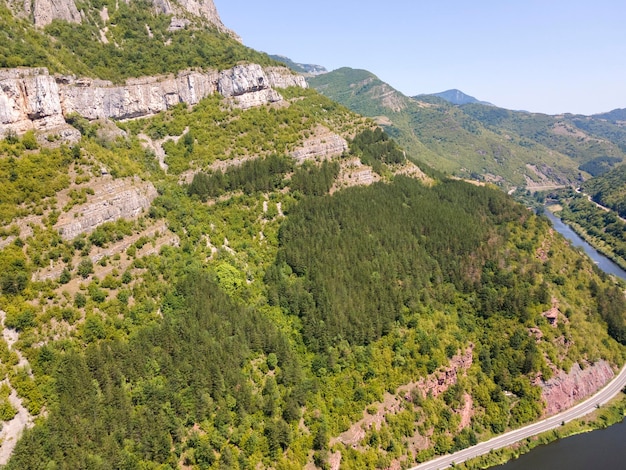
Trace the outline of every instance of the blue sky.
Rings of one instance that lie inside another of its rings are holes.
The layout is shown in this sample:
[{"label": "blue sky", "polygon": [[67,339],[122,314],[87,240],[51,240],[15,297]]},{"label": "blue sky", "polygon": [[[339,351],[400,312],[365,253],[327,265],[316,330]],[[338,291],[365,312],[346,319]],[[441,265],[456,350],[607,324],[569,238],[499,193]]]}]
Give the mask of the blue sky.
[{"label": "blue sky", "polygon": [[432,93],[454,88],[502,107],[554,114],[565,112],[592,114],[626,107],[626,3],[622,0],[429,0],[319,0],[315,1],[281,0],[214,0],[224,24],[238,33],[246,45],[271,54],[282,54],[298,62],[321,64],[330,70],[345,66],[369,70],[405,94]]}]

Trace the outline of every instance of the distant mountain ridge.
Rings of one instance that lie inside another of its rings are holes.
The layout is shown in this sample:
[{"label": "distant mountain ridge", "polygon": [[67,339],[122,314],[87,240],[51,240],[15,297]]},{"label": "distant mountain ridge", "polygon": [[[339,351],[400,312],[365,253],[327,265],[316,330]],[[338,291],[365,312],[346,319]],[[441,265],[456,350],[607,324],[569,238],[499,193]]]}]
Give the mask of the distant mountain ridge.
[{"label": "distant mountain ridge", "polygon": [[[454,105],[477,104],[481,104],[490,106],[494,106],[493,104],[488,102],[479,100],[472,96],[468,95],[457,89],[452,89],[441,92],[431,94],[435,96],[439,97]],[[419,95],[414,98],[418,99],[424,95]]]},{"label": "distant mountain ridge", "polygon": [[594,118],[603,119],[614,122],[626,122],[626,108],[619,108],[605,113],[597,114],[593,115]]},{"label": "distant mountain ridge", "polygon": [[291,59],[287,57],[280,55],[269,55],[269,57],[275,60],[284,64],[292,70],[297,73],[302,74],[306,76],[315,76],[323,74],[329,71],[323,66],[314,64],[310,64],[296,63]]},{"label": "distant mountain ridge", "polygon": [[496,183],[504,188],[523,187],[531,189],[549,189],[556,186],[572,184],[588,176],[580,166],[600,158],[622,161],[626,156],[626,127],[619,121],[623,114],[619,109],[603,115],[591,116],[566,115],[557,116],[508,110],[482,102],[458,90],[450,90],[440,93],[407,97],[368,71],[341,68],[324,75],[308,79],[309,85],[354,111],[373,118],[406,148],[409,154],[441,171],[450,172],[456,176]]}]

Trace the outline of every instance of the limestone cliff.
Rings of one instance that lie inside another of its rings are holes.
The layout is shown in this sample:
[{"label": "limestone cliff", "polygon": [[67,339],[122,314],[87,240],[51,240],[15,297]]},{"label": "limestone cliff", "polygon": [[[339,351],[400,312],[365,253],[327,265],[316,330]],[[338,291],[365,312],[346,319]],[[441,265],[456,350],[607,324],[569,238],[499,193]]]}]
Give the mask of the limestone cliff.
[{"label": "limestone cliff", "polygon": [[128,80],[125,85],[117,86],[108,81],[69,77],[60,77],[60,101],[64,115],[76,113],[91,120],[103,118],[109,118],[118,120],[145,116],[155,114],[182,102],[192,105],[196,104],[202,99],[216,92],[217,73],[182,72],[176,76],[147,77]]},{"label": "limestone cliff", "polygon": [[185,11],[193,15],[204,19],[215,26],[220,30],[224,32],[231,32],[223,24],[213,1],[214,0],[178,0],[178,2]]},{"label": "limestone cliff", "polygon": [[30,129],[41,130],[48,130],[64,125],[65,121],[63,117],[59,96],[59,89],[54,77],[49,76],[47,69],[10,69],[0,70],[0,135],[4,135],[8,129],[18,133],[23,133]]},{"label": "limestone cliff", "polygon": [[133,178],[113,180],[109,178],[100,184],[93,185],[95,193],[86,204],[76,207],[60,216],[55,227],[64,239],[70,240],[83,233],[89,233],[99,226],[106,222],[111,222],[122,218],[131,219],[136,217],[149,207],[156,196],[157,192],[152,183],[141,181],[137,178]]},{"label": "limestone cliff", "polygon": [[31,129],[47,132],[55,132],[66,124],[64,117],[75,112],[91,120],[103,118],[119,120],[154,115],[180,103],[194,105],[207,96],[219,92],[235,106],[244,109],[268,103],[281,101],[283,97],[274,89],[292,86],[307,87],[304,78],[293,74],[286,68],[272,67],[265,70],[257,64],[241,65],[221,72],[211,71],[207,72],[185,71],[175,76],[171,75],[130,79],[123,85],[115,85],[107,81],[66,76],[50,76],[45,68],[35,69],[9,69],[0,71],[0,136],[9,131],[21,133]]},{"label": "limestone cliff", "polygon": [[[61,20],[73,23],[82,23],[84,16],[83,12],[79,11],[74,0],[35,0],[23,2],[13,1],[7,2],[17,16],[30,18],[36,26],[42,28],[48,25],[54,20]],[[239,40],[239,38],[235,33],[224,26],[213,0],[150,0],[155,13],[174,16],[173,20],[178,23],[182,21],[181,17],[190,17],[199,19],[205,23],[212,25],[222,32],[226,33]],[[133,0],[125,0],[129,3]]]},{"label": "limestone cliff", "polygon": [[240,41],[239,36],[223,24],[213,0],[180,0],[171,2],[168,0],[151,0],[156,13],[169,15],[173,15],[172,21],[172,25],[178,25],[185,24],[186,20],[180,17],[189,16],[198,18],[217,28],[220,31],[228,34]]},{"label": "limestone cliff", "polygon": [[312,136],[304,141],[300,146],[291,152],[291,156],[297,161],[301,163],[305,160],[315,160],[328,159],[342,155],[348,148],[348,143],[344,138],[330,131],[329,129],[319,125]]},{"label": "limestone cliff", "polygon": [[[27,1],[23,3],[28,14],[32,16],[34,23],[37,27],[43,27],[49,24],[55,19],[62,20],[73,23],[80,23],[82,18],[73,0],[34,0],[32,3]],[[27,11],[32,7],[32,12]]]}]

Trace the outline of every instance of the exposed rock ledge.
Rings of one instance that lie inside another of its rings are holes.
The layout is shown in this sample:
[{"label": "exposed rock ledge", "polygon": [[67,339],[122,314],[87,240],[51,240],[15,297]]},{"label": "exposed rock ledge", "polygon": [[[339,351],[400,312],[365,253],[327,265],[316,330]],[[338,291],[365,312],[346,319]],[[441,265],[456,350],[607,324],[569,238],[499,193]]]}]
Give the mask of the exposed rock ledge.
[{"label": "exposed rock ledge", "polygon": [[[85,17],[84,11],[79,11],[74,0],[31,0],[27,1],[7,2],[17,16],[31,19],[36,26],[42,28],[49,24],[56,19],[73,23],[82,23]],[[224,26],[222,22],[213,0],[149,0],[155,13],[159,14],[181,16],[185,17],[190,15],[212,25],[222,32],[230,35],[237,40],[242,41],[235,33]],[[115,10],[118,8],[118,2],[116,2]],[[126,0],[127,4],[132,0]]]},{"label": "exposed rock ledge", "polygon": [[300,147],[291,152],[291,155],[299,164],[308,159],[329,159],[343,154],[348,148],[348,143],[344,138],[330,131],[329,129],[319,125],[315,130],[314,134],[303,142]]},{"label": "exposed rock ledge", "polygon": [[263,69],[259,64],[237,65],[221,72],[212,71],[206,72],[184,71],[175,76],[171,75],[130,79],[123,85],[115,85],[107,81],[69,76],[50,76],[46,68],[24,68],[0,70],[0,136],[12,131],[20,134],[32,129],[45,132],[55,131],[65,126],[65,115],[76,113],[90,120],[105,118],[120,120],[153,115],[181,103],[194,105],[207,96],[218,92],[230,100],[233,105],[242,109],[283,100],[275,88],[284,88],[292,86],[307,87],[304,77],[293,74],[288,68],[270,67]]},{"label": "exposed rock ledge", "polygon": [[570,407],[582,399],[593,394],[614,377],[614,372],[609,363],[602,360],[582,369],[578,363],[574,364],[569,373],[561,371],[553,378],[541,384],[542,390],[542,397],[546,403],[546,408],[545,412],[548,416],[553,415]]},{"label": "exposed rock ledge", "polygon": [[143,182],[136,178],[127,178],[117,180],[107,179],[101,184],[95,185],[95,195],[85,204],[75,207],[60,217],[55,227],[64,239],[70,240],[83,233],[88,233],[104,223],[113,221],[123,218],[135,218],[148,208],[158,194],[151,182]]}]

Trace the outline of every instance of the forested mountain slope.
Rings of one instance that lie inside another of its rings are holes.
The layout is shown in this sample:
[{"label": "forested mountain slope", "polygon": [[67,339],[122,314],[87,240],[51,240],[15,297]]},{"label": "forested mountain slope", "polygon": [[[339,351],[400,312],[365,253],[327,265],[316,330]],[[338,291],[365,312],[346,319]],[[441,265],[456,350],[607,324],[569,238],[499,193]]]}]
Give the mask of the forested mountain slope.
[{"label": "forested mountain slope", "polygon": [[[244,79],[234,72],[272,63],[191,12],[188,2],[172,3],[169,13],[152,4],[77,2],[83,23],[54,22],[34,30],[32,19],[2,10],[4,48],[25,65],[119,81],[142,74],[185,71],[201,57],[202,70],[228,70],[233,95],[218,89],[194,103],[174,102],[139,119],[92,119],[77,113],[60,115],[75,132],[63,135],[47,130],[10,131],[0,141],[0,316],[4,325],[0,346],[0,417],[4,421],[0,456],[7,469],[42,468],[174,468],[217,469],[384,468],[415,463],[536,419],[545,412],[551,377],[569,372],[573,364],[607,372],[589,388],[598,388],[624,360],[626,339],[622,288],[566,243],[546,222],[494,189],[448,180],[407,160],[422,157],[400,146],[372,122],[310,89],[299,86],[274,87],[257,81],[237,89]],[[276,98],[241,107],[241,100],[262,88]],[[86,57],[101,50],[108,70],[92,69]],[[163,66],[158,57],[176,43],[178,56]],[[188,20],[184,28],[168,31],[177,14]],[[76,33],[85,43],[75,52]],[[99,16],[105,7],[112,22]]]},{"label": "forested mountain slope", "polygon": [[506,110],[492,105],[473,102],[457,106],[435,95],[420,95],[409,99],[367,71],[343,68],[308,80],[309,84],[322,93],[360,113],[373,118],[417,157],[435,168],[463,177],[491,181],[505,188],[524,187],[534,190],[574,183],[587,175],[584,164],[599,158],[611,158],[621,161],[624,157],[623,137],[624,129],[620,125],[605,118],[567,115],[555,116]]},{"label": "forested mountain slope", "polygon": [[624,218],[626,214],[626,176],[625,167],[621,165],[584,182],[578,190],[562,190],[548,195],[558,202],[561,209],[557,214],[602,253],[609,257],[622,267],[626,267],[626,222]]}]

